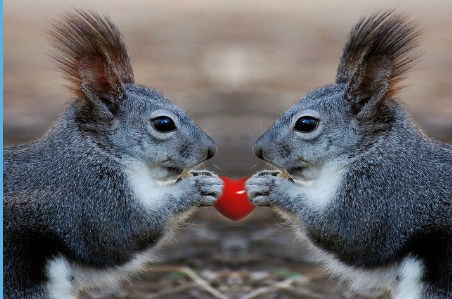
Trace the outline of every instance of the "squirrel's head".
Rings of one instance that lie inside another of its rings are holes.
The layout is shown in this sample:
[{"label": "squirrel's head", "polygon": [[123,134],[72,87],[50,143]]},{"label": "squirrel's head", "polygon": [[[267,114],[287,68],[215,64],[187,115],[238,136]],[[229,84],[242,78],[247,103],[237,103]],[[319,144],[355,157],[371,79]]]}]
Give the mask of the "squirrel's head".
[{"label": "squirrel's head", "polygon": [[321,167],[326,163],[352,156],[389,132],[396,119],[395,108],[399,104],[392,98],[400,88],[400,83],[415,58],[412,53],[419,33],[415,26],[404,17],[390,11],[374,15],[360,20],[352,30],[342,53],[335,84],[329,85],[313,91],[291,108],[255,143],[254,150],[257,156],[279,168],[286,169],[292,175],[303,175],[303,171]]},{"label": "squirrel's head", "polygon": [[76,95],[75,108],[75,120],[82,133],[105,151],[118,158],[146,163],[157,180],[179,175],[184,169],[191,168],[212,157],[216,150],[216,145],[209,136],[205,133],[179,108],[155,90],[134,83],[134,78],[127,51],[119,32],[109,19],[96,14],[77,10],[76,13],[67,15],[61,19],[50,33],[58,52],[54,56],[69,83],[68,87]]}]

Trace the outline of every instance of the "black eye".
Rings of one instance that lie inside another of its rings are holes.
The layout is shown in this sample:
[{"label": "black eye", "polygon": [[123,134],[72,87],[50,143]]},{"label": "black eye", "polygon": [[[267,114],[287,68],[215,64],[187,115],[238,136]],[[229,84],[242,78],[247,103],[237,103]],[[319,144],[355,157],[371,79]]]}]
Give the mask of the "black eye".
[{"label": "black eye", "polygon": [[165,133],[170,132],[175,130],[176,128],[174,121],[169,117],[165,116],[161,116],[151,119],[152,126],[158,131],[161,132]]},{"label": "black eye", "polygon": [[301,116],[296,122],[294,128],[295,130],[306,133],[314,131],[317,128],[319,121],[318,119],[310,116]]}]

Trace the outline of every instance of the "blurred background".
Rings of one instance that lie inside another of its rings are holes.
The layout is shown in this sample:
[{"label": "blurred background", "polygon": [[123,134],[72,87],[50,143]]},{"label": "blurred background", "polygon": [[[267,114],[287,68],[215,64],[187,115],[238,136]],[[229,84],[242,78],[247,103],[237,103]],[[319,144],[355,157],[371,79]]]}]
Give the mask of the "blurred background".
[{"label": "blurred background", "polygon": [[[175,1],[138,0],[124,1],[60,1],[54,0],[40,1],[4,0],[4,146],[27,142],[42,135],[52,124],[72,97],[64,87],[64,82],[49,55],[53,52],[45,32],[59,15],[74,8],[85,8],[109,16],[121,31],[130,54],[136,82],[158,89],[180,106],[218,143],[219,151],[207,166],[219,174],[237,178],[250,175],[265,166],[252,154],[251,147],[257,138],[268,129],[281,113],[299,100],[310,90],[334,81],[338,60],[348,32],[360,17],[382,9],[395,8],[413,18],[424,30],[418,61],[399,96],[419,126],[430,136],[444,142],[452,143],[452,1],[427,1],[416,0],[402,1],[309,1],[305,0],[253,1],[211,1],[207,0]],[[271,211],[260,209],[241,222],[234,223],[220,216],[212,209],[204,209],[176,234],[175,240],[162,255],[160,262],[150,267],[120,298],[346,298],[343,288],[313,265],[303,245],[296,241],[294,235]]]}]

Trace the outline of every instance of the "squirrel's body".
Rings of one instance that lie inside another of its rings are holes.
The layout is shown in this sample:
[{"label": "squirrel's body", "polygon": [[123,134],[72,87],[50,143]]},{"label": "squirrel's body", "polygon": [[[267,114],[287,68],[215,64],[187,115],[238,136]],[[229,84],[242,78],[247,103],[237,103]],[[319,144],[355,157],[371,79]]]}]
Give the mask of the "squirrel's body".
[{"label": "squirrel's body", "polygon": [[68,16],[55,33],[57,48],[66,52],[59,61],[73,80],[71,87],[78,96],[69,106],[51,130],[42,138],[27,144],[6,148],[4,153],[4,258],[5,298],[76,298],[80,293],[107,294],[118,291],[126,278],[139,270],[144,263],[152,259],[155,247],[169,231],[173,222],[183,217],[194,207],[212,204],[221,191],[222,183],[218,177],[208,172],[198,172],[175,181],[179,175],[211,157],[215,150],[215,144],[184,112],[155,90],[134,84],[127,55],[115,27],[109,21],[94,14],[79,12]]},{"label": "squirrel's body", "polygon": [[[324,174],[328,183],[312,193],[312,198],[306,195],[306,206],[298,211],[304,222],[299,232],[301,238],[314,241],[311,245],[318,260],[330,271],[345,279],[349,283],[351,288],[359,292],[368,291],[372,293],[379,289],[395,289],[394,294],[400,294],[401,298],[416,298],[413,294],[419,294],[423,280],[444,288],[450,287],[452,271],[452,208],[451,200],[452,192],[444,186],[445,182],[452,182],[451,147],[431,140],[425,141],[426,137],[418,132],[414,126],[407,126],[406,122],[396,121],[393,128],[367,150],[356,154],[349,160],[341,158],[334,167],[334,173],[330,164]],[[323,198],[324,202],[320,205],[318,195],[332,185],[338,187]],[[401,108],[397,111],[395,119],[409,119]],[[299,193],[304,194],[305,185],[300,187]],[[356,206],[355,198],[360,198],[359,206]],[[362,209],[352,214],[351,209]],[[318,177],[313,184],[322,179]]]},{"label": "squirrel's body", "polygon": [[339,276],[355,293],[378,294],[389,291],[396,299],[435,298],[452,298],[452,146],[440,143],[428,138],[419,130],[400,104],[393,96],[398,89],[398,84],[413,58],[410,54],[418,31],[402,17],[383,13],[361,20],[354,28],[343,52],[336,83],[313,91],[284,114],[257,142],[254,148],[256,155],[291,175],[291,181],[272,172],[257,173],[247,183],[248,194],[254,203],[265,206],[275,206],[282,215],[294,223],[298,233],[313,249],[317,258],[330,272]]}]

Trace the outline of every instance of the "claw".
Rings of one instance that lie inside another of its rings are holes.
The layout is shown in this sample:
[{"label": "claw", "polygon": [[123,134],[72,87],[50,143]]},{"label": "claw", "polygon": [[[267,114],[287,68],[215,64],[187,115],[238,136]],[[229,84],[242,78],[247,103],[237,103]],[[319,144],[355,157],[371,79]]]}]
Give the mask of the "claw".
[{"label": "claw", "polygon": [[208,196],[217,197],[217,194],[213,192],[201,192],[201,195],[204,196]]},{"label": "claw", "polygon": [[263,172],[259,172],[258,175],[259,176],[265,176],[267,175],[276,176],[281,172],[277,171],[261,171]]},{"label": "claw", "polygon": [[269,194],[269,192],[256,192],[253,197],[256,198],[254,197],[263,196],[268,196]]},{"label": "claw", "polygon": [[199,175],[210,176],[211,178],[212,174],[211,172],[203,171],[193,171],[189,173],[193,174],[191,175],[193,176],[197,176]]}]

